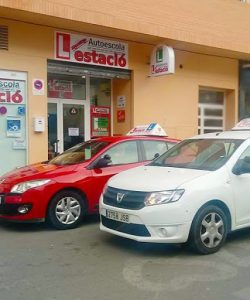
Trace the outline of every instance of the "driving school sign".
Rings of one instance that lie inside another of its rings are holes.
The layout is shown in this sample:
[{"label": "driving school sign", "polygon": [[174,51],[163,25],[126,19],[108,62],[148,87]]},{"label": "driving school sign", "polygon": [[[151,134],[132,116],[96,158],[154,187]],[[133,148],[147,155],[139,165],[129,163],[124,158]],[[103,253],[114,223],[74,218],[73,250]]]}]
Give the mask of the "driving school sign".
[{"label": "driving school sign", "polygon": [[175,57],[173,48],[169,47],[165,45],[159,45],[154,48],[154,49],[151,55],[150,72],[150,76],[159,76],[164,75],[171,74],[175,73]]},{"label": "driving school sign", "polygon": [[60,32],[55,32],[55,59],[85,64],[103,66],[107,67],[127,69],[128,67],[128,45],[119,41],[109,40],[101,38],[75,34]]},{"label": "driving school sign", "polygon": [[0,79],[0,104],[24,104],[25,102],[24,91],[25,93],[25,82],[20,80],[4,79]]}]

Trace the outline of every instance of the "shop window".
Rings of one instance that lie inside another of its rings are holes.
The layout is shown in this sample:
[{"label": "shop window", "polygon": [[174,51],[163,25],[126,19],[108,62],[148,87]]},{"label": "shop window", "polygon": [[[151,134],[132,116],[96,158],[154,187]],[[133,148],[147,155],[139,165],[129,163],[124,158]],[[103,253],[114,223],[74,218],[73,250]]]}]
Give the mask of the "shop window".
[{"label": "shop window", "polygon": [[48,74],[48,98],[72,99],[85,100],[86,98],[86,79],[81,76],[72,75],[58,74]]},{"label": "shop window", "polygon": [[225,111],[224,100],[224,92],[220,91],[210,90],[201,89],[199,92],[199,97],[198,120],[198,133],[200,134],[204,133],[219,132],[224,130],[224,126],[225,120],[224,115]]},{"label": "shop window", "polygon": [[102,78],[97,78],[91,77],[90,80],[90,97],[91,105],[100,106],[110,106],[111,104],[111,81],[110,79]]},{"label": "shop window", "polygon": [[129,142],[124,142],[115,146],[111,148],[106,152],[102,155],[108,154],[111,158],[111,164],[109,165],[120,165],[124,164],[135,163],[139,161],[136,141],[131,141]]},{"label": "shop window", "polygon": [[144,148],[146,160],[151,160],[155,158],[160,155],[161,155],[169,149],[174,145],[173,143],[169,143],[162,141],[142,141]]}]

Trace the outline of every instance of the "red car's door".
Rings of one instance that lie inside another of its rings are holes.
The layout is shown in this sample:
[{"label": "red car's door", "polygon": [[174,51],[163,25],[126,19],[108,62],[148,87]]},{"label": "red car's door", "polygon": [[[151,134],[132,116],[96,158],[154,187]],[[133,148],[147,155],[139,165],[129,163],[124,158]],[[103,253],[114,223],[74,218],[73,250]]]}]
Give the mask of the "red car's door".
[{"label": "red car's door", "polygon": [[105,167],[95,168],[94,166],[92,170],[91,190],[88,197],[89,201],[89,210],[95,209],[97,207],[101,193],[105,185],[109,178],[118,173],[126,170],[144,164],[140,159],[138,148],[138,144],[135,140],[133,141],[125,141],[115,145],[102,154],[100,158],[106,155],[110,156],[110,163]]}]

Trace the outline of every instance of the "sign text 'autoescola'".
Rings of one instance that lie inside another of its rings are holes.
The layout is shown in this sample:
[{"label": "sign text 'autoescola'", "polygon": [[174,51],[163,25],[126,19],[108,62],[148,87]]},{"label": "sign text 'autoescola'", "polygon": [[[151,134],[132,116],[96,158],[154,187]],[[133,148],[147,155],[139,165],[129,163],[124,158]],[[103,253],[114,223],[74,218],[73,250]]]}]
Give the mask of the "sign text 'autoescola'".
[{"label": "sign text 'autoescola'", "polygon": [[80,63],[109,67],[117,68],[121,68],[128,69],[128,45],[119,41],[107,40],[102,38],[96,37],[92,37],[68,33],[56,32],[55,35],[55,58],[59,60],[63,60]]}]

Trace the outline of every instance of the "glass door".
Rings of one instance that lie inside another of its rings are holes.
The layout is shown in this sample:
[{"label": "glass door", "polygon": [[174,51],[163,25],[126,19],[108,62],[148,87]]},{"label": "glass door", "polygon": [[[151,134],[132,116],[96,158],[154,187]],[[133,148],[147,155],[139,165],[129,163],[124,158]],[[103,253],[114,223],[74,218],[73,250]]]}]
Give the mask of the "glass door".
[{"label": "glass door", "polygon": [[66,99],[49,99],[48,108],[48,159],[50,159],[62,152],[79,143],[90,139],[90,128],[89,105],[83,101],[75,100],[71,100],[70,102]]},{"label": "glass door", "polygon": [[58,121],[58,107],[57,103],[48,103],[48,159],[51,159],[57,155],[58,151],[58,125],[57,127]]},{"label": "glass door", "polygon": [[84,111],[84,105],[74,104],[67,104],[63,103],[63,108],[62,106],[63,114],[63,149],[64,151],[72,147],[77,144],[82,142],[85,141],[85,132]]}]

